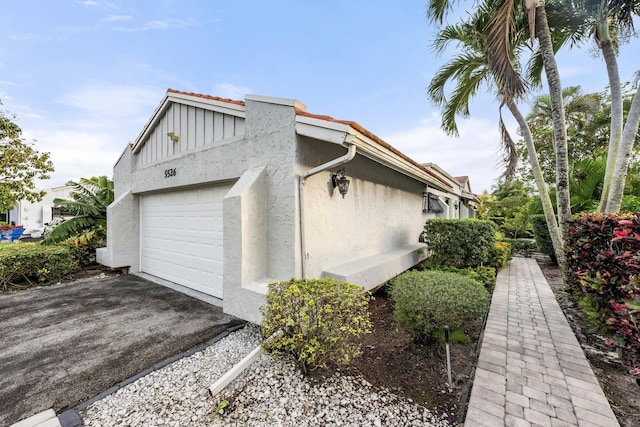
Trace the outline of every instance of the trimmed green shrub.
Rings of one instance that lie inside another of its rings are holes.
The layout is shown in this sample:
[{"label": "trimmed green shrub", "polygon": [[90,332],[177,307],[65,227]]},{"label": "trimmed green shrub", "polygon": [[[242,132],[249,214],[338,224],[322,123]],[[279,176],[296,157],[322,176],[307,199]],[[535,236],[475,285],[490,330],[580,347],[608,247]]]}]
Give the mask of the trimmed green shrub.
[{"label": "trimmed green shrub", "polygon": [[103,246],[100,237],[96,232],[93,231],[76,238],[70,238],[58,244],[69,248],[71,256],[75,259],[80,267],[85,267],[97,264],[96,263],[96,248]]},{"label": "trimmed green shrub", "polygon": [[46,246],[35,243],[19,243],[15,244],[0,244],[0,286],[6,291],[9,285],[30,284],[50,284],[73,272],[77,267],[77,263],[70,253],[68,247],[58,246]]},{"label": "trimmed green shrub", "polygon": [[479,282],[485,285],[486,287],[491,288],[495,287],[496,281],[496,269],[492,267],[488,267],[482,266],[472,268],[470,267],[464,269],[460,269],[453,267],[441,266],[431,267],[431,270],[444,271],[457,273]]},{"label": "trimmed green shrub", "polygon": [[512,247],[509,243],[502,241],[496,242],[489,252],[489,257],[486,263],[486,265],[493,268],[497,271],[505,267],[511,258]]},{"label": "trimmed green shrub", "polygon": [[413,332],[415,340],[426,342],[433,340],[436,336],[437,331],[445,325],[449,325],[453,330],[460,329],[465,323],[482,319],[486,312],[489,304],[490,298],[489,294],[481,283],[459,274],[451,272],[430,270],[418,271],[413,270],[405,272],[390,281],[390,295],[395,304],[394,313],[399,322],[406,324]]},{"label": "trimmed green shrub", "polygon": [[549,256],[554,265],[558,263],[549,231],[546,222],[545,215],[534,215],[529,218],[531,223],[535,240],[539,251],[544,254]]},{"label": "trimmed green shrub", "polygon": [[461,220],[457,219],[446,219],[439,218],[426,221],[424,228],[425,241],[431,254],[426,261],[428,266],[452,266],[458,268],[474,267],[485,265],[490,256],[490,249],[494,246],[497,227],[493,222],[484,220],[472,219]]},{"label": "trimmed green shrub", "polygon": [[535,251],[536,253],[538,246],[535,240],[526,239],[522,238],[516,239],[504,238],[499,240],[510,244],[512,248],[512,254],[518,254],[528,258],[532,256]]},{"label": "trimmed green shrub", "polygon": [[360,286],[328,278],[319,280],[309,279],[292,279],[288,281],[269,284],[266,300],[266,305],[261,308],[262,318],[261,328],[264,335],[268,337],[279,331],[283,331],[280,336],[264,342],[267,350],[292,354],[303,373],[325,367],[329,364],[345,364],[362,353],[355,339],[361,335],[370,332],[371,324],[367,308],[371,295]]}]

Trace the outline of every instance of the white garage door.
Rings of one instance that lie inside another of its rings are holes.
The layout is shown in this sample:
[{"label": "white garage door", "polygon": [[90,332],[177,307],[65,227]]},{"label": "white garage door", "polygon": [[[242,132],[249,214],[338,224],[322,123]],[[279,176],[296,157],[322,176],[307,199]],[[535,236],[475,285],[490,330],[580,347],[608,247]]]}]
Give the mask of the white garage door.
[{"label": "white garage door", "polygon": [[223,297],[223,197],[232,186],[224,185],[143,196],[140,201],[141,235],[141,264],[143,272],[180,284],[219,298]]}]

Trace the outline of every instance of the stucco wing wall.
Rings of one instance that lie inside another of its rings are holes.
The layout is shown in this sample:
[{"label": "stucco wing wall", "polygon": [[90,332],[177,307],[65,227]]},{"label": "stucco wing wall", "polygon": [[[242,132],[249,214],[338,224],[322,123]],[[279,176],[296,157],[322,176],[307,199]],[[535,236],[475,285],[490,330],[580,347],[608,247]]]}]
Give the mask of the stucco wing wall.
[{"label": "stucco wing wall", "polygon": [[139,229],[139,198],[134,195],[130,190],[117,198],[107,209],[107,217],[108,221],[107,232],[107,247],[99,248],[96,253],[98,263],[114,268],[129,267],[129,272],[140,272],[139,259],[140,248]]},{"label": "stucco wing wall", "polygon": [[256,323],[260,321],[259,307],[264,304],[267,284],[269,280],[265,277],[267,273],[267,219],[267,177],[266,166],[246,170],[223,199],[224,247],[224,312]]}]

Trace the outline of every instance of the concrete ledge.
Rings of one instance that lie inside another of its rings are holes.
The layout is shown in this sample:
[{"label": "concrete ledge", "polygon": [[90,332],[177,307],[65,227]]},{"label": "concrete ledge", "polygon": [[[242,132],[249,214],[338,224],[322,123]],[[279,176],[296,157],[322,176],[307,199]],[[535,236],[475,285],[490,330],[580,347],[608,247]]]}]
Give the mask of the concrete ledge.
[{"label": "concrete ledge", "polygon": [[56,415],[53,409],[48,409],[48,410],[41,412],[23,420],[13,424],[9,427],[60,427],[60,424]]},{"label": "concrete ledge", "polygon": [[422,244],[411,244],[386,252],[363,258],[329,268],[322,273],[322,277],[329,277],[363,286],[367,290],[371,290],[380,286],[390,279],[414,266],[426,258],[426,245]]}]

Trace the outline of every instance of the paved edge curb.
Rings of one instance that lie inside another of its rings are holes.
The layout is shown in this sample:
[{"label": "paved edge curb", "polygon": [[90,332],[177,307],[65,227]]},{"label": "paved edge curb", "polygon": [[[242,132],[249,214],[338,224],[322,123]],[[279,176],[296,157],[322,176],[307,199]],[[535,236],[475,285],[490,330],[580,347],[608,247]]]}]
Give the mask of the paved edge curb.
[{"label": "paved edge curb", "polygon": [[84,427],[83,421],[77,412],[85,409],[94,403],[116,392],[121,388],[126,386],[141,378],[174,362],[183,358],[188,357],[198,352],[202,351],[226,337],[230,334],[245,327],[249,322],[241,322],[243,323],[228,328],[213,338],[202,344],[159,362],[152,367],[122,381],[116,385],[106,390],[78,405],[59,414],[58,417],[61,427]]}]

